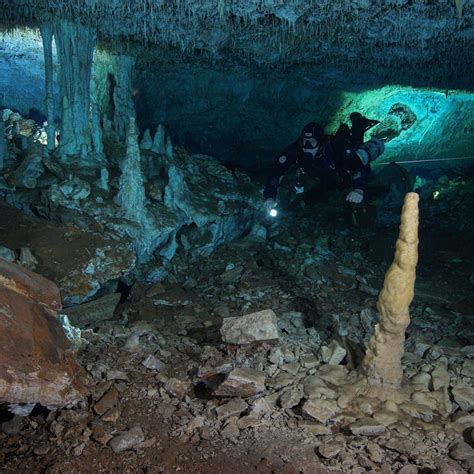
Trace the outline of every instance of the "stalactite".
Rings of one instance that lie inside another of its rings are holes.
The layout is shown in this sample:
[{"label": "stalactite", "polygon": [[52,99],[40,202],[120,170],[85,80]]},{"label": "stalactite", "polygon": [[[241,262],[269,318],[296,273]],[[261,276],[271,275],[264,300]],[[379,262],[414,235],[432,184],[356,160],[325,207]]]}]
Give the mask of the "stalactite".
[{"label": "stalactite", "polygon": [[96,32],[89,27],[61,19],[54,27],[54,36],[57,47],[60,68],[59,81],[61,100],[61,138],[60,149],[62,157],[80,154],[83,160],[91,149],[90,116],[90,88],[91,72],[94,48],[96,43]]},{"label": "stalactite", "polygon": [[53,34],[52,25],[48,24],[43,24],[40,28],[42,38],[44,55],[45,66],[45,104],[47,115],[47,124],[46,128],[47,138],[47,147],[49,151],[54,150],[55,146],[54,106],[53,85],[53,63],[52,46]]},{"label": "stalactite", "polygon": [[362,371],[366,375],[371,385],[379,385],[394,388],[400,387],[403,373],[401,362],[404,347],[405,331],[410,322],[409,307],[414,295],[414,287],[418,254],[418,204],[419,196],[415,193],[408,193],[405,198],[401,219],[400,231],[396,246],[395,258],[385,276],[384,286],[380,294],[377,306],[380,318],[369,344],[362,366]]}]

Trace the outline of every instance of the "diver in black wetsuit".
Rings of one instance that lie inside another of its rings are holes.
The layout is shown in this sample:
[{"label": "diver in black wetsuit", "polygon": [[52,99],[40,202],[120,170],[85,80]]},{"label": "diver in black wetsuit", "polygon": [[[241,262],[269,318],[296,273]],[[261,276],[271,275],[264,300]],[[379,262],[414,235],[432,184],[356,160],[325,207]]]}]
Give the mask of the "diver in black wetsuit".
[{"label": "diver in black wetsuit", "polygon": [[[314,122],[310,122],[304,127],[300,136],[295,142],[286,147],[276,159],[271,167],[264,192],[265,202],[264,207],[267,212],[274,208],[280,178],[292,168],[297,166],[295,189],[297,193],[303,192],[302,177],[306,175],[320,179],[327,186],[338,187],[342,188],[352,186],[352,190],[346,195],[346,200],[351,203],[358,204],[362,202],[364,195],[364,191],[370,176],[370,168],[369,163],[383,152],[383,143],[375,139],[367,143],[372,145],[367,152],[364,144],[359,148],[355,147],[352,140],[352,130],[345,125],[341,126],[334,136],[326,136],[321,126]],[[361,133],[357,128],[357,134]]]}]

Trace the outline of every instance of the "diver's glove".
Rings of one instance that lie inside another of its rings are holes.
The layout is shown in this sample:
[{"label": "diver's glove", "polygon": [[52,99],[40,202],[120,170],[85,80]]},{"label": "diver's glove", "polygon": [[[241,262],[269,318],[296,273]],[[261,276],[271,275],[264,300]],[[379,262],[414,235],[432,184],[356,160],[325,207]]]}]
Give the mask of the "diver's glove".
[{"label": "diver's glove", "polygon": [[268,214],[269,214],[271,210],[275,208],[276,203],[274,199],[270,198],[269,198],[264,202],[263,207],[264,211]]},{"label": "diver's glove", "polygon": [[360,189],[355,189],[349,193],[346,197],[346,201],[351,202],[349,203],[359,204],[363,201],[364,195],[364,191]]}]

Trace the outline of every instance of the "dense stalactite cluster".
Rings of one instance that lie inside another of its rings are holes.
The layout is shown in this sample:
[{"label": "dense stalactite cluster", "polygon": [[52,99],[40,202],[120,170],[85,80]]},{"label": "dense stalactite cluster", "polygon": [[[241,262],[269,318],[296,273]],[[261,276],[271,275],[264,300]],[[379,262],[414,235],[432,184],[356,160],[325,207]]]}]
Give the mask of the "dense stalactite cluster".
[{"label": "dense stalactite cluster", "polygon": [[[36,2],[6,0],[6,4],[0,15],[3,24],[36,24],[56,17],[76,19],[97,29],[101,40],[112,43],[120,38],[122,43],[153,43],[176,49],[182,55],[198,54],[200,58],[216,60],[238,58],[260,64],[319,64],[323,66],[342,66],[350,70],[363,70],[368,67],[389,68],[402,63],[415,74],[422,74],[426,65],[437,65],[436,76],[459,75],[467,69],[469,61],[457,61],[455,71],[446,66],[451,56],[468,57],[472,35],[472,8],[462,2],[443,1],[432,5],[420,0],[412,2],[396,1],[374,5],[363,1],[336,3],[325,1],[302,2],[298,0],[283,3],[273,0],[247,2],[240,0],[225,2],[218,0],[155,2],[147,0],[128,0],[85,2],[40,1]],[[434,70],[423,73],[436,80]],[[157,60],[163,59],[161,50],[156,56]]]}]

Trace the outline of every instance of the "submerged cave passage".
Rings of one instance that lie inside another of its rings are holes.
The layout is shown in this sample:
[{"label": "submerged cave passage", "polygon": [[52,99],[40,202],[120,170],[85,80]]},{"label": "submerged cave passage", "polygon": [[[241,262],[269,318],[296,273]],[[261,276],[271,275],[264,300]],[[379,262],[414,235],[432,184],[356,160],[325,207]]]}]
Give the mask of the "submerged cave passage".
[{"label": "submerged cave passage", "polygon": [[405,2],[374,6],[361,1],[338,5],[327,2],[176,2],[117,1],[113,11],[103,2],[36,2],[34,12],[4,0],[0,15],[0,356],[0,459],[4,471],[235,472],[467,472],[473,469],[474,409],[473,241],[474,234],[473,115],[474,99],[469,60],[473,37],[472,6],[466,2]]}]

